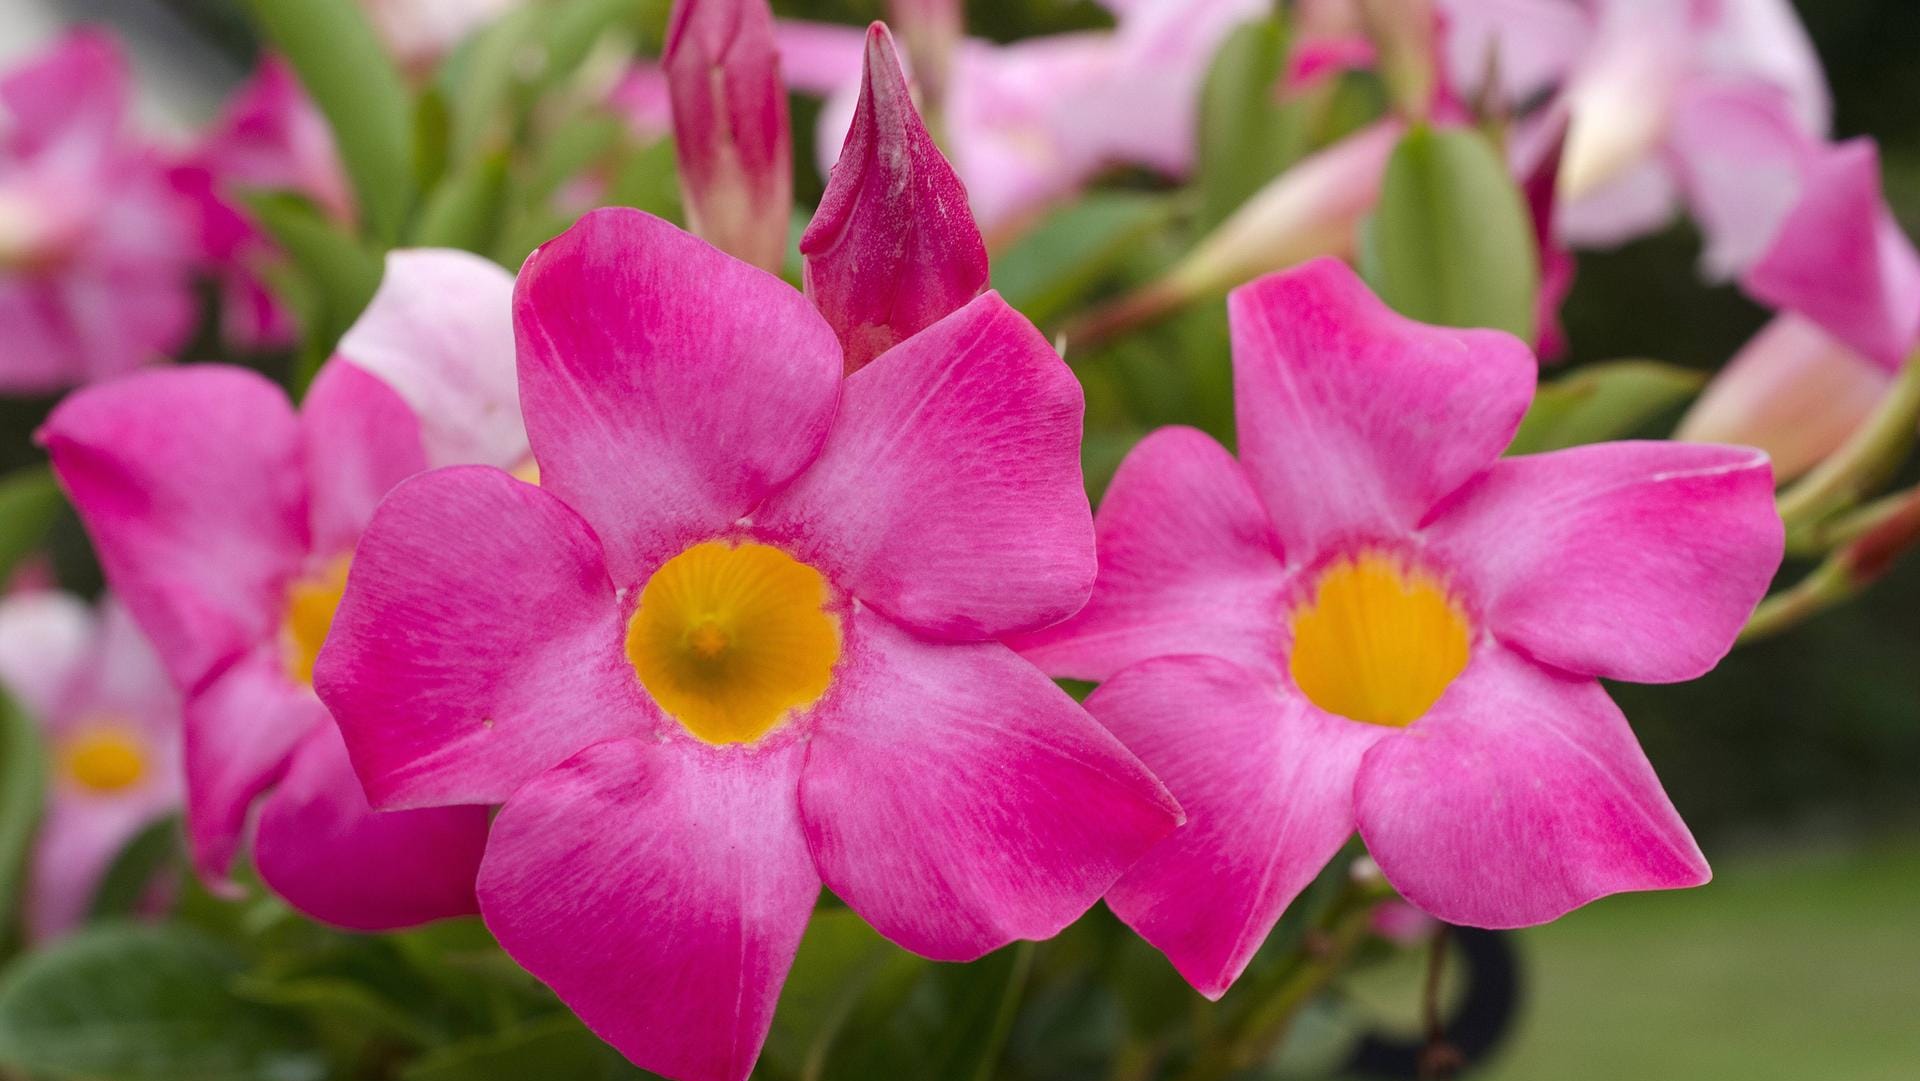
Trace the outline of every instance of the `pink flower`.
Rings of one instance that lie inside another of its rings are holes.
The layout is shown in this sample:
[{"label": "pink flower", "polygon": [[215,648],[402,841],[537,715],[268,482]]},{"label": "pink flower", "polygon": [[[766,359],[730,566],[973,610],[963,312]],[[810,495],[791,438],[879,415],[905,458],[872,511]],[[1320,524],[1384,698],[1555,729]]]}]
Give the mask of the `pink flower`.
[{"label": "pink flower", "polygon": [[25,902],[29,935],[41,940],[69,931],[84,919],[102,879],[121,849],[145,828],[174,811],[180,805],[179,700],[150,648],[120,606],[108,599],[96,611],[68,594],[47,591],[14,594],[0,600],[0,685],[43,726],[53,767],[46,810],[32,859]]},{"label": "pink flower", "polygon": [[841,339],[848,372],[855,371],[888,349],[963,306],[987,288],[989,269],[985,243],[968,209],[965,189],[934,143],[913,104],[887,29],[877,22],[869,30],[865,81],[852,128],[816,213],[801,239],[807,293]]},{"label": "pink flower", "polygon": [[463,40],[522,4],[525,0],[360,0],[378,36],[401,64],[417,72],[429,67],[451,52]]},{"label": "pink flower", "polygon": [[1089,606],[1068,622],[1013,642],[1053,675],[1105,680],[1087,706],[1168,783],[1189,821],[1121,878],[1108,903],[1209,997],[1230,986],[1288,903],[1357,828],[1387,879],[1408,901],[1447,922],[1499,928],[1539,923],[1613,891],[1691,886],[1707,880],[1707,866],[1598,677],[1656,682],[1694,678],[1719,660],[1765,589],[1784,548],[1766,457],[1748,449],[1663,443],[1608,443],[1530,457],[1499,458],[1531,400],[1536,363],[1523,344],[1499,332],[1431,328],[1390,313],[1344,265],[1326,259],[1239,289],[1228,299],[1235,353],[1239,459],[1197,431],[1167,428],[1146,438],[1122,466],[1099,512],[1100,574]]},{"label": "pink flower", "polygon": [[127,120],[129,93],[125,62],[111,39],[96,30],[75,31],[29,62],[0,77],[0,325],[7,329],[0,347],[0,393],[45,393],[102,378],[169,355],[183,344],[195,318],[191,250],[184,213],[153,150],[135,140]]},{"label": "pink flower", "polygon": [[[462,322],[508,306],[507,272],[465,253],[396,253],[378,295],[296,412],[276,386],[243,369],[208,364],[135,376],[79,392],[57,407],[40,435],[93,540],[107,576],[150,638],[184,698],[188,836],[196,868],[210,883],[223,883],[257,803],[254,860],[267,884],[308,915],[352,929],[396,927],[474,911],[473,883],[488,818],[480,807],[374,815],[352,771],[337,727],[311,688],[314,659],[331,625],[358,538],[382,495],[399,480],[454,455],[507,464],[525,451],[511,401],[486,402],[484,388],[501,386],[509,347]],[[450,433],[447,422],[463,415],[472,423]]]},{"label": "pink flower", "polygon": [[670,90],[677,154],[688,216],[694,231],[725,251],[765,269],[777,271],[784,262],[791,217],[792,191],[791,132],[786,91],[780,79],[772,14],[765,0],[676,0],[662,61]]},{"label": "pink flower", "polygon": [[1061,620],[1082,604],[1093,577],[1092,529],[1078,466],[1083,403],[1076,380],[1033,327],[989,292],[845,378],[835,333],[797,291],[637,210],[596,210],[527,260],[514,297],[523,408],[542,479],[538,488],[485,468],[439,470],[401,485],[385,500],[364,537],[317,678],[377,807],[500,804],[479,878],[480,908],[501,944],[607,1040],[645,1068],[691,1081],[741,1081],[752,1069],[785,974],[823,883],[895,943],[941,960],[971,959],[1017,938],[1049,937],[1082,913],[1179,815],[1159,783],[1062,691],[994,639]]},{"label": "pink flower", "polygon": [[283,60],[266,56],[195,148],[172,172],[173,184],[196,208],[202,256],[218,280],[222,296],[223,333],[228,341],[248,350],[291,346],[298,332],[290,315],[268,289],[259,272],[262,263],[276,257],[273,243],[253,222],[238,197],[244,193],[277,190],[301,193],[342,223],[354,218],[348,183],[327,124]]}]

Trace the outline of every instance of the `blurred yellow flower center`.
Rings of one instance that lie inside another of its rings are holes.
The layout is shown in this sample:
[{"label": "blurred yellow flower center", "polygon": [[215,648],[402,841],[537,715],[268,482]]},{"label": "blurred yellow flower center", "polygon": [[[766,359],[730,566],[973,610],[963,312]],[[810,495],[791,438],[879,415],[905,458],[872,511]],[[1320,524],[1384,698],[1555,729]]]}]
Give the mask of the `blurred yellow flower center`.
[{"label": "blurred yellow flower center", "polygon": [[105,720],[97,724],[83,725],[77,735],[65,741],[59,755],[65,776],[81,787],[96,793],[107,794],[122,791],[139,783],[147,771],[146,749],[142,741],[120,724]]},{"label": "blurred yellow flower center", "polygon": [[1319,708],[1360,722],[1403,727],[1423,715],[1462,671],[1469,657],[1469,624],[1438,579],[1383,553],[1365,553],[1335,562],[1321,574],[1310,597],[1292,615],[1293,643],[1289,669],[1297,687]]},{"label": "blurred yellow flower center", "polygon": [[316,658],[324,643],[345,590],[351,557],[341,556],[328,565],[321,573],[298,581],[291,587],[283,631],[284,653],[287,675],[298,685],[311,685]]},{"label": "blurred yellow flower center", "polygon": [[663,564],[646,582],[628,628],[625,651],[642,684],[659,704],[697,738],[716,745],[753,742],[775,728],[790,711],[810,705],[825,693],[842,647],[837,619],[825,609],[829,593],[821,573],[769,545],[712,541],[693,546]]}]

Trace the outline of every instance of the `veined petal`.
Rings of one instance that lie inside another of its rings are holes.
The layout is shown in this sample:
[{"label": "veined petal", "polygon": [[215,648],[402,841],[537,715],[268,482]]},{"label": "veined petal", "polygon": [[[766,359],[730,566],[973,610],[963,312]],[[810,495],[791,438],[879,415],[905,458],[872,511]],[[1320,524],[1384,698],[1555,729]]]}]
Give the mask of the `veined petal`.
[{"label": "veined petal", "polygon": [[1616,442],[1502,460],[1438,511],[1427,532],[1440,559],[1457,568],[1461,587],[1481,606],[1480,618],[1495,637],[1546,663],[1575,673],[1644,682],[1670,682],[1698,677],[1724,656],[1780,565],[1784,530],[1774,507],[1771,467],[1763,453],[1746,448],[1659,442]]},{"label": "veined petal", "polygon": [[1236,413],[1242,461],[1271,513],[1282,545],[1296,558],[1307,558],[1333,538],[1397,533],[1414,525],[1435,503],[1492,462],[1509,442],[1531,399],[1537,365],[1527,346],[1501,331],[1448,329],[1414,322],[1389,310],[1344,263],[1320,260],[1242,287],[1228,297],[1234,352]]},{"label": "veined petal", "polygon": [[885,25],[876,22],[868,31],[863,84],[850,130],[818,209],[799,243],[805,259],[807,293],[841,337],[847,371],[854,372],[898,343],[961,308],[987,287],[988,259],[983,238],[968,208],[966,188],[934,143],[917,113]]},{"label": "veined petal", "polygon": [[285,598],[284,591],[309,550],[300,425],[283,393],[265,378],[238,368],[204,365],[134,375],[73,394],[54,410],[39,435],[94,542],[109,582],[152,640],[179,686],[193,689],[216,669],[275,632]]},{"label": "veined petal", "polygon": [[656,716],[622,651],[625,627],[593,533],[577,515],[547,492],[485,467],[455,467],[424,474],[397,487],[383,503],[359,544],[344,595],[315,669],[315,686],[338,722],[372,802],[381,809],[502,801],[519,785],[598,740],[651,733]]},{"label": "veined petal", "polygon": [[1392,730],[1328,715],[1250,671],[1213,657],[1162,657],[1124,670],[1097,689],[1086,706],[1162,779],[1187,813],[1187,822],[1126,872],[1106,898],[1116,915],[1162,952],[1199,992],[1217,1000],[1242,972],[1287,906],[1315,877],[1354,831],[1353,780],[1364,752],[1377,740],[1393,736]]},{"label": "veined petal", "polygon": [[413,249],[388,252],[384,276],[370,304],[339,342],[338,355],[379,377],[404,399],[418,417],[430,465],[481,464],[512,470],[528,456],[527,436],[520,415],[513,322],[513,275],[487,258],[454,249]]},{"label": "veined petal", "polygon": [[294,686],[288,679],[277,647],[265,646],[231,666],[206,687],[188,698],[184,707],[187,839],[194,867],[204,882],[216,889],[224,889],[254,801],[283,774],[295,747],[315,728],[329,723],[325,707],[307,688]]},{"label": "veined petal", "polygon": [[592,212],[527,259],[515,296],[522,404],[543,485],[577,511],[597,531],[616,585],[628,587],[691,540],[731,525],[812,461],[827,433],[837,400],[842,360],[833,332],[802,296],[772,276],[739,262],[659,219],[627,208]]},{"label": "veined petal", "polygon": [[308,508],[313,549],[326,557],[351,552],[380,499],[394,484],[427,467],[419,422],[403,400],[381,380],[352,365],[337,361],[327,364],[313,382],[300,413],[306,473],[309,479]]},{"label": "veined petal", "polygon": [[1094,575],[1093,526],[1081,477],[1079,451],[1084,406],[1079,383],[1038,331],[996,294],[985,295],[902,344],[845,381],[840,410],[826,444],[812,466],[754,517],[758,527],[831,573],[841,586],[913,628],[945,638],[977,640],[1057,622],[1084,604]]},{"label": "veined petal", "polygon": [[478,912],[474,886],[488,830],[488,809],[480,806],[425,809],[387,813],[373,811],[353,770],[337,726],[321,722],[308,733],[293,754],[284,777],[263,800],[254,846],[256,864],[265,883],[301,912],[324,922],[352,930],[385,931]]},{"label": "veined petal", "polygon": [[1283,642],[1280,598],[1286,582],[1280,545],[1266,511],[1241,465],[1212,438],[1194,429],[1166,428],[1148,435],[1128,455],[1108,488],[1095,521],[1100,565],[1092,596],[1085,608],[1064,622],[1008,641],[1049,675],[1102,680],[1127,666],[1157,656],[1195,653],[1225,658],[1258,672],[1276,672]]},{"label": "veined petal", "polygon": [[598,744],[530,782],[514,796],[495,822],[478,885],[484,917],[500,943],[522,966],[548,984],[588,1026],[638,1065],[683,1081],[745,1081],[768,1031],[774,1006],[821,885],[798,820],[795,793],[805,746],[795,742],[761,752],[622,740]]},{"label": "veined petal", "polygon": [[1503,928],[1544,923],[1599,897],[1618,892],[1695,886],[1710,878],[1706,862],[1664,792],[1620,711],[1595,681],[1552,672],[1490,642],[1430,713],[1401,734],[1377,742],[1364,758],[1354,788],[1359,830],[1385,876],[1408,901],[1451,924]]},{"label": "veined petal", "polygon": [[813,854],[825,883],[880,932],[906,948],[938,960],[970,960],[1015,939],[1048,939],[1086,911],[1141,854],[1178,824],[1179,810],[1164,788],[1119,742],[1046,678],[998,643],[950,645],[919,640],[868,611],[855,611],[854,655],[843,662],[835,690],[816,710],[799,800]]}]

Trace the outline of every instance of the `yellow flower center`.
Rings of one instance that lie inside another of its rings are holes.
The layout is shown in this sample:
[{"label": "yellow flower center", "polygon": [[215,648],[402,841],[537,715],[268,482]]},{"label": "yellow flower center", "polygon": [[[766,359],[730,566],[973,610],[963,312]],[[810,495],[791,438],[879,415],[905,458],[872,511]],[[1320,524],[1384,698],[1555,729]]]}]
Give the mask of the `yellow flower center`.
[{"label": "yellow flower center", "polygon": [[1440,580],[1388,554],[1370,552],[1337,561],[1320,574],[1310,598],[1292,616],[1293,640],[1289,671],[1301,692],[1323,710],[1362,722],[1397,727],[1407,725],[1424,714],[1466,666],[1469,652],[1469,624]]},{"label": "yellow flower center", "polygon": [[283,629],[284,654],[287,674],[297,685],[311,685],[316,658],[324,643],[345,590],[350,563],[350,556],[340,556],[317,575],[297,581],[289,590],[289,599]]},{"label": "yellow flower center", "polygon": [[82,788],[100,794],[118,793],[139,783],[147,772],[147,755],[144,743],[123,724],[110,720],[81,726],[78,733],[64,742],[59,754],[64,776]]},{"label": "yellow flower center", "polygon": [[778,726],[789,712],[812,704],[826,692],[842,648],[838,620],[826,610],[829,589],[818,571],[764,544],[709,541],[690,547],[661,566],[646,582],[628,628],[625,651],[641,682],[658,704],[697,738],[715,745],[753,742]]}]

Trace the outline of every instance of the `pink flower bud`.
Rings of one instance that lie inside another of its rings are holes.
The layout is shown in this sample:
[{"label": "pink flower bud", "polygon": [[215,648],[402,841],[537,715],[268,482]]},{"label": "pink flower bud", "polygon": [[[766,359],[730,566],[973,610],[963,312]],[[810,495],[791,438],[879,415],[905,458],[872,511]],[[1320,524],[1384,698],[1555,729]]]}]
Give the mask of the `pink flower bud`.
[{"label": "pink flower bud", "polygon": [[965,187],[933,142],[913,104],[886,26],[875,22],[868,32],[863,83],[853,122],[817,212],[801,239],[807,292],[841,338],[849,374],[889,348],[954,311],[985,290],[989,261],[982,236],[969,210]]},{"label": "pink flower bud", "polygon": [[732,255],[772,271],[781,267],[786,246],[792,191],[791,136],[786,95],[779,76],[772,15],[766,0],[679,0],[674,11],[664,53],[680,172],[690,222],[695,233]]}]

